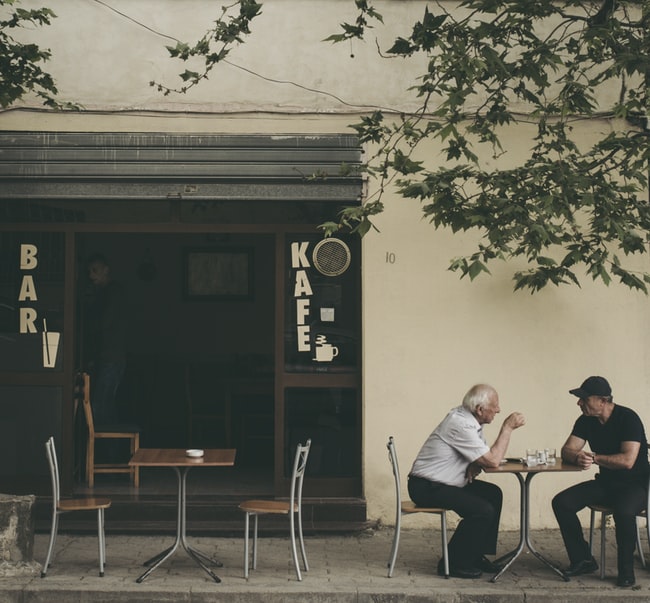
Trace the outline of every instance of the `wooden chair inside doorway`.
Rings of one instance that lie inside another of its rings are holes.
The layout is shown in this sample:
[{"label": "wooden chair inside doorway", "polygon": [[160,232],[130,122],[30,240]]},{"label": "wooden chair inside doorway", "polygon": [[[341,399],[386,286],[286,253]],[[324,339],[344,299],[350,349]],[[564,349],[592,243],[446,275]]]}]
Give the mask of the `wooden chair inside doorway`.
[{"label": "wooden chair inside doorway", "polygon": [[95,426],[92,411],[90,378],[89,373],[78,373],[76,389],[81,400],[88,430],[88,438],[86,448],[86,480],[90,488],[94,487],[95,474],[103,473],[110,474],[129,473],[134,486],[139,487],[139,467],[131,467],[128,463],[130,457],[119,463],[97,463],[95,459],[95,446],[98,439],[129,440],[130,456],[139,448],[140,429],[136,426],[128,424],[104,425]]}]

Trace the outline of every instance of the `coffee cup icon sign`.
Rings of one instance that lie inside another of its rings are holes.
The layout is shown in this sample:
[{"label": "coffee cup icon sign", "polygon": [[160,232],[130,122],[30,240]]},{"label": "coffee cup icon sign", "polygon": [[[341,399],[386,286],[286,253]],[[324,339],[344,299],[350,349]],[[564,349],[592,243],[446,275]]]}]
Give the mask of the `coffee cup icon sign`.
[{"label": "coffee cup icon sign", "polygon": [[338,347],[335,346],[326,342],[325,336],[320,335],[316,338],[315,355],[314,361],[323,362],[331,362],[339,353]]}]

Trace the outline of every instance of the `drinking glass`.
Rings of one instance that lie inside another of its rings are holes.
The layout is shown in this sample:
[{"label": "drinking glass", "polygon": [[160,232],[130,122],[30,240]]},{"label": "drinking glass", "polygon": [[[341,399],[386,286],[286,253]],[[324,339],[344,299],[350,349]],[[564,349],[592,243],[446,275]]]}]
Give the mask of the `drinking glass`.
[{"label": "drinking glass", "polygon": [[529,466],[537,466],[538,462],[537,450],[535,449],[527,449],[526,454],[526,464]]},{"label": "drinking glass", "polygon": [[554,448],[547,448],[546,451],[547,464],[555,464],[556,462],[556,449]]}]

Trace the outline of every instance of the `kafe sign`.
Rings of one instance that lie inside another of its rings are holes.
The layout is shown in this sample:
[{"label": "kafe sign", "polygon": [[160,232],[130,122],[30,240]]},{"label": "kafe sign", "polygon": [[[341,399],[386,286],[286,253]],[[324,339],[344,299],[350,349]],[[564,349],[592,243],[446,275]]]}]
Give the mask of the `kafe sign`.
[{"label": "kafe sign", "polygon": [[[310,281],[308,269],[312,267],[307,256],[309,242],[291,242],[291,266],[294,271],[294,283],[293,296],[295,304],[297,352],[312,352],[312,337],[311,326],[313,291]],[[328,342],[325,334],[315,334],[314,339],[313,360],[317,362],[331,362],[338,355],[339,349]],[[333,321],[333,310],[331,310],[332,319]]]}]

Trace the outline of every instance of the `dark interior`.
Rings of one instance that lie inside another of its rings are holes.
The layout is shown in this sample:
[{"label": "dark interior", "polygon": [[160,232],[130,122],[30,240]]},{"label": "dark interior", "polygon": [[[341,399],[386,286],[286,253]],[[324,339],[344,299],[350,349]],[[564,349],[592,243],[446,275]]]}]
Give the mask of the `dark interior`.
[{"label": "dark interior", "polygon": [[[274,416],[274,237],[266,234],[218,234],[91,233],[78,235],[79,270],[78,321],[78,366],[85,367],[84,304],[90,283],[85,272],[85,258],[99,252],[109,259],[112,275],[127,292],[129,332],[127,369],[117,399],[121,421],[137,423],[141,428],[141,447],[175,447],[180,448],[237,447],[237,471],[226,480],[231,490],[249,490],[251,486],[270,493],[273,487]],[[251,277],[246,298],[192,296],[186,284],[187,252],[198,249],[245,252],[250,256]],[[174,489],[172,472],[144,470],[141,491]],[[98,475],[97,488],[129,489],[128,479],[123,476]],[[80,424],[76,441],[81,459],[85,437],[84,425]]]}]

